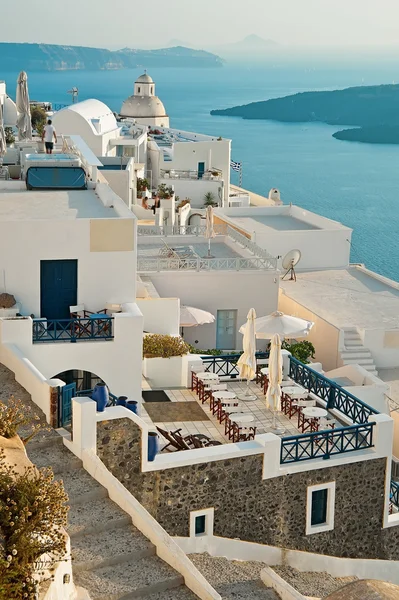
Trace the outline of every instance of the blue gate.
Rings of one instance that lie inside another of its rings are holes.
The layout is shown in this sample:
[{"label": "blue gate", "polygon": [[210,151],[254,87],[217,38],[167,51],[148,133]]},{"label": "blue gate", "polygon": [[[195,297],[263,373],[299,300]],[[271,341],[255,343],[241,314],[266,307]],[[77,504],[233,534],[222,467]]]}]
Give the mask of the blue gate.
[{"label": "blue gate", "polygon": [[64,427],[71,424],[72,416],[72,398],[77,397],[76,388],[76,383],[72,383],[62,387],[60,390],[59,399],[59,407],[58,416],[59,414],[58,422],[59,420],[58,427]]}]

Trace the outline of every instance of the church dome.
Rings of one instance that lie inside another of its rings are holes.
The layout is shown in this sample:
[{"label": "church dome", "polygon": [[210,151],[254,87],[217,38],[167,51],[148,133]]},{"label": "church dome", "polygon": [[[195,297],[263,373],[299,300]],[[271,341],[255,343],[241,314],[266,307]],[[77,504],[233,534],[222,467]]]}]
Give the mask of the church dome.
[{"label": "church dome", "polygon": [[147,73],[143,73],[136,81],[136,83],[146,83],[150,84],[155,82],[153,80]]},{"label": "church dome", "polygon": [[136,118],[146,118],[167,117],[164,105],[158,97],[152,96],[141,97],[132,95],[124,101],[121,110],[120,115],[124,117]]}]

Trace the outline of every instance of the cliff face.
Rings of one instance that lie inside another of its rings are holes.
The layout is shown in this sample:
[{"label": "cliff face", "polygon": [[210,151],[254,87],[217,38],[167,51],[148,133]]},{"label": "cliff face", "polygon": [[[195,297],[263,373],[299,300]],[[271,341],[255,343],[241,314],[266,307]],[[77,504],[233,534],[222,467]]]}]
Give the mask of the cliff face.
[{"label": "cliff face", "polygon": [[41,44],[0,43],[0,67],[4,70],[48,71],[63,70],[104,70],[146,67],[221,67],[223,63],[219,57],[211,53],[179,47],[156,50],[136,50],[127,48],[116,51],[104,49],[74,46],[68,46]]}]

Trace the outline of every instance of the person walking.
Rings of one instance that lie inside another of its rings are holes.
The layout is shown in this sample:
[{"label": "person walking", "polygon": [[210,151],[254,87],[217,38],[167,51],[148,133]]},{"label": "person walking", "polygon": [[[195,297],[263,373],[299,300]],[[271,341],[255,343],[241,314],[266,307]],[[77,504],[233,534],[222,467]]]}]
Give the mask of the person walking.
[{"label": "person walking", "polygon": [[44,128],[42,137],[42,141],[44,141],[45,142],[46,154],[52,154],[54,145],[53,141],[54,139],[57,144],[57,139],[56,132],[51,120],[47,120],[47,124]]}]

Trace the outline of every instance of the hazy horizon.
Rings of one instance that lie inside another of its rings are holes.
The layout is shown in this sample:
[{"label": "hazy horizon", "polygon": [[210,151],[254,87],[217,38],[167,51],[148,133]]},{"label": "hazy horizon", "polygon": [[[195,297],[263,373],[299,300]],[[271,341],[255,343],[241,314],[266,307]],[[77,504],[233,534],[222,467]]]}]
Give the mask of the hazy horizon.
[{"label": "hazy horizon", "polygon": [[7,18],[0,21],[0,41],[5,42],[41,43],[101,47],[114,49],[126,47],[139,48],[158,48],[166,46],[171,39],[179,39],[193,47],[206,49],[237,42],[252,34],[274,41],[284,47],[317,47],[330,50],[349,47],[380,49],[398,46],[396,23],[399,18],[399,3],[394,0],[326,0],[246,0],[245,11],[241,0],[203,0],[199,8],[187,9],[187,0],[170,0],[165,10],[164,0],[152,0],[150,9],[143,7],[143,3],[136,0],[118,0],[117,9],[112,8],[106,0],[69,0],[67,7],[61,0],[52,0],[51,7],[40,12],[42,6],[27,0],[7,5]]}]

